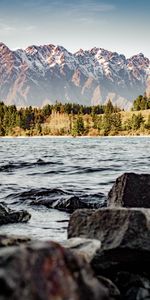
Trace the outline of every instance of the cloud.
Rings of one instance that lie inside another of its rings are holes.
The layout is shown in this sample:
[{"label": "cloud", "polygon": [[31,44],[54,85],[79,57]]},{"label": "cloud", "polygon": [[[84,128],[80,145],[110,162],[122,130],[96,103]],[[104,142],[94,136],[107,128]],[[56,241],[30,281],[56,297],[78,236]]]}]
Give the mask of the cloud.
[{"label": "cloud", "polygon": [[52,13],[56,10],[58,14],[63,12],[70,13],[96,13],[100,13],[114,11],[116,8],[116,6],[110,3],[106,3],[101,1],[96,0],[90,1],[92,0],[77,0],[73,2],[72,1],[64,0],[49,0],[51,1],[45,0],[27,0],[23,3],[24,7],[33,8],[38,11],[39,10],[44,11],[48,11]]},{"label": "cloud", "polygon": [[25,0],[27,1],[23,2],[23,6],[26,8],[38,8],[40,5],[40,7],[45,5],[46,1],[38,0]]},{"label": "cloud", "polygon": [[116,7],[114,5],[110,4],[97,4],[99,3],[95,4],[97,3],[93,4],[95,5],[91,4],[91,6],[90,6],[92,11],[95,12],[108,12],[116,10]]},{"label": "cloud", "polygon": [[[59,17],[63,18],[66,17],[66,20],[70,18],[73,21],[79,20],[81,23],[85,23],[90,24],[94,22],[97,23],[97,20],[99,23],[102,19],[103,15],[105,18],[106,14],[116,11],[117,7],[111,4],[99,3],[98,2],[93,0],[94,1],[88,0],[89,1],[82,0],[82,1],[74,3],[69,3],[65,2],[62,7],[61,10],[61,16]],[[56,18],[58,13],[58,8],[57,7]]]},{"label": "cloud", "polygon": [[2,34],[11,33],[9,32],[13,32],[17,29],[15,27],[6,23],[1,19],[0,20],[0,33]]},{"label": "cloud", "polygon": [[25,32],[23,31],[31,32],[36,29],[36,26],[27,24],[27,25],[25,24],[21,26],[18,27],[17,25],[13,25],[11,24],[5,23],[3,19],[0,19],[0,34],[2,35],[15,33],[15,34],[19,32]]},{"label": "cloud", "polygon": [[37,27],[34,25],[30,25],[26,27],[23,28],[27,31],[32,31],[36,29]]},{"label": "cloud", "polygon": [[100,19],[100,20],[90,17],[77,17],[73,19],[76,23],[77,22],[84,24],[83,25],[85,24],[86,26],[89,25],[95,25],[106,26],[108,23],[109,22],[105,19]]},{"label": "cloud", "polygon": [[[101,2],[100,3],[95,0],[91,1],[92,0],[84,1],[86,0],[84,0],[78,1],[70,3],[69,3],[65,1],[64,4],[62,1],[62,9],[67,10],[71,12],[80,12],[84,13],[88,12],[92,13],[99,12],[108,12],[116,10],[116,6],[112,4],[108,4]],[[60,2],[56,1],[58,2],[55,2],[55,5],[60,5]]]}]

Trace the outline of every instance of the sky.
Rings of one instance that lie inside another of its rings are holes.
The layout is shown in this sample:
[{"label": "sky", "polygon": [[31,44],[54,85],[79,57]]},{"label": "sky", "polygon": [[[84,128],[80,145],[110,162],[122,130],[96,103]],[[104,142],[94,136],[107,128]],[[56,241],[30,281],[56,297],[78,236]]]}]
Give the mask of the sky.
[{"label": "sky", "polygon": [[51,44],[64,46],[68,50],[72,52],[78,51],[80,48],[85,49],[90,49],[94,47],[98,47],[123,54],[127,57],[143,52],[142,53],[150,59],[150,43],[149,39],[150,21],[150,0],[75,0],[73,1],[65,0],[0,0],[0,42],[5,43],[10,49],[25,48],[31,45],[38,45]]}]

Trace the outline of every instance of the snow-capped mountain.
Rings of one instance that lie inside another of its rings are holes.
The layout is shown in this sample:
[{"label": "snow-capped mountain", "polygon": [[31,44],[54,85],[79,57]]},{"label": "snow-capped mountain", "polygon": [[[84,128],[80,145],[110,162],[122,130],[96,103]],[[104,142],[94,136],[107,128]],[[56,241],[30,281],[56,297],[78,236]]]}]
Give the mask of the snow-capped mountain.
[{"label": "snow-capped mountain", "polygon": [[124,55],[120,55],[115,52],[111,52],[97,47],[87,51],[81,49],[77,52],[73,54],[69,52],[64,48],[60,46],[51,45],[37,46],[31,46],[24,50],[20,49],[12,51],[4,44],[0,42],[0,100],[2,100],[7,104],[15,104],[18,106],[26,106],[30,105],[37,106],[41,106],[47,103],[53,103],[57,100],[63,102],[75,102],[86,105],[104,103],[111,99],[116,104],[126,108],[130,106],[134,98],[143,93],[150,90],[150,60],[140,53],[128,59]]}]

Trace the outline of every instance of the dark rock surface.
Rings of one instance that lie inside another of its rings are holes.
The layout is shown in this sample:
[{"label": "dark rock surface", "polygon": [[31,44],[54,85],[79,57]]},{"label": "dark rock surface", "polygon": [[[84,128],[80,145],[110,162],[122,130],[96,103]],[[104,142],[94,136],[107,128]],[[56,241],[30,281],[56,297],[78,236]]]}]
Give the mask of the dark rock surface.
[{"label": "dark rock surface", "polygon": [[72,197],[67,197],[65,200],[63,197],[59,199],[55,200],[50,199],[45,201],[45,198],[44,200],[34,201],[31,202],[31,205],[43,205],[49,208],[52,208],[57,209],[63,211],[65,211],[69,213],[73,213],[75,210],[80,209],[95,209],[100,207],[100,204],[95,202],[95,203],[90,202],[86,202],[80,199],[79,197],[75,196],[70,196]]},{"label": "dark rock surface", "polygon": [[78,210],[73,213],[70,219],[68,229],[68,238],[77,237],[82,237],[92,239],[97,239],[101,241],[102,245],[102,249],[113,249],[119,246],[125,247],[134,248],[138,247],[139,250],[149,251],[150,247],[150,209],[130,208],[132,209],[122,208],[104,208],[93,211],[89,210]]},{"label": "dark rock surface", "polygon": [[111,280],[119,289],[123,298],[121,299],[134,300],[150,299],[150,291],[149,287],[150,277],[150,209],[134,208],[116,208],[111,207],[107,208],[101,209],[95,211],[83,210],[78,210],[72,215],[69,223],[68,236],[71,237],[79,236],[83,238],[93,239],[97,239],[101,241],[101,248],[97,250],[91,262],[91,265],[97,275],[103,276]]},{"label": "dark rock surface", "polygon": [[27,222],[31,217],[31,216],[27,211],[23,210],[16,211],[9,208],[8,208],[6,204],[2,203],[0,203],[0,225],[2,225],[10,223]]},{"label": "dark rock surface", "polygon": [[127,272],[118,272],[115,279],[116,283],[119,287],[122,295],[122,298],[126,300],[149,300],[150,298],[150,277],[148,278],[144,277],[144,274],[140,275]]},{"label": "dark rock surface", "polygon": [[44,206],[48,208],[52,208],[56,209],[70,213],[74,212],[77,209],[85,209],[83,208],[91,209],[95,209],[107,206],[107,202],[106,195],[102,193],[91,194],[87,194],[82,192],[79,192],[69,191],[57,188],[32,188],[24,191],[15,193],[8,195],[7,200],[14,200],[14,203],[18,202],[20,203],[29,205],[34,206]]},{"label": "dark rock surface", "polygon": [[53,242],[47,242],[43,243],[34,243],[27,246],[13,247],[8,247],[0,250],[0,299],[5,300],[57,300],[109,300],[108,291],[93,275],[93,273],[90,267],[82,257],[74,255],[68,250]]},{"label": "dark rock surface", "polygon": [[105,286],[109,293],[109,300],[120,299],[121,297],[121,295],[119,290],[115,284],[110,280],[109,279],[102,276],[97,276],[97,278],[101,284]]},{"label": "dark rock surface", "polygon": [[150,174],[140,174],[130,173],[126,173],[121,176],[117,178],[115,183],[110,191],[108,195],[108,199],[107,206],[112,206],[133,207],[137,207],[150,208]]},{"label": "dark rock surface", "polygon": [[[88,225],[88,221],[89,219],[95,211],[95,210],[84,209],[81,209],[77,210],[71,215],[68,226],[68,238],[80,237],[85,238],[95,238],[92,236],[93,237],[89,237],[87,231],[86,232],[86,228]],[[89,230],[89,235],[91,235],[90,231]]]}]

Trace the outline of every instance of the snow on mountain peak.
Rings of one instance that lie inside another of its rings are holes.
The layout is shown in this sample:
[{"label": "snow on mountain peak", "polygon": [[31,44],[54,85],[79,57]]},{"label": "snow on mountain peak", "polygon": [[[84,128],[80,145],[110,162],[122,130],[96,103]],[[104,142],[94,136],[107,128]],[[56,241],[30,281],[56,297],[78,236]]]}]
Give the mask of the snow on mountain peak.
[{"label": "snow on mountain peak", "polygon": [[20,49],[12,51],[4,44],[0,42],[0,70],[2,70],[0,81],[2,87],[0,90],[0,98],[13,103],[19,101],[36,105],[36,101],[38,101],[37,105],[41,105],[44,99],[50,99],[50,103],[60,99],[65,102],[69,99],[71,101],[82,102],[85,98],[86,103],[103,103],[109,96],[113,94],[113,101],[118,104],[119,99],[131,99],[144,92],[150,75],[150,61],[141,53],[135,55],[128,59],[122,54],[95,47],[89,50],[85,50],[81,49],[73,54],[68,51],[64,47],[51,44],[40,46],[33,45],[28,47],[24,50]]}]

